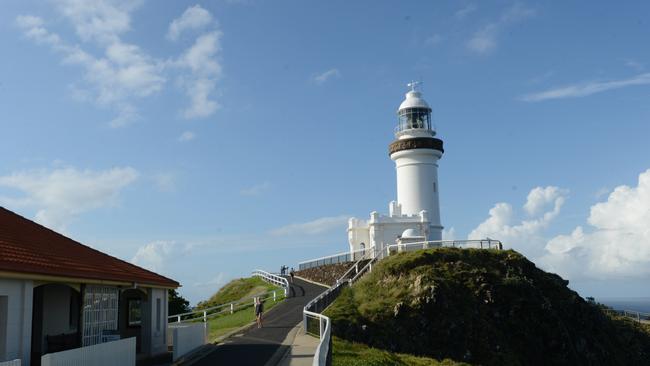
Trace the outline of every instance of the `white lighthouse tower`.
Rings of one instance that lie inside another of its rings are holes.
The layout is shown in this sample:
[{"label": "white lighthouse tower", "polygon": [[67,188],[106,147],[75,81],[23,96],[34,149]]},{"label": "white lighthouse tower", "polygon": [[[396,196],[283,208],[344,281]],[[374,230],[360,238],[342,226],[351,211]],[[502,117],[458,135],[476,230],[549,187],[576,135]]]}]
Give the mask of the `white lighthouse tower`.
[{"label": "white lighthouse tower", "polygon": [[443,141],[435,137],[436,133],[432,126],[431,115],[431,109],[420,93],[416,88],[417,83],[413,82],[408,85],[412,88],[406,95],[398,110],[399,120],[395,135],[396,139],[389,147],[390,158],[396,163],[397,183],[397,202],[403,215],[416,215],[424,211],[428,212],[429,224],[429,232],[425,236],[430,240],[441,240],[443,227],[441,226],[438,189],[438,161],[443,155]]},{"label": "white lighthouse tower", "polygon": [[398,125],[395,131],[395,139],[389,146],[389,156],[396,163],[397,186],[397,200],[389,203],[389,215],[381,215],[375,211],[371,212],[369,221],[350,217],[348,228],[348,238],[351,252],[374,247],[382,252],[387,245],[399,242],[441,240],[443,228],[441,224],[439,203],[438,168],[438,161],[443,155],[443,141],[435,137],[437,133],[432,126],[431,108],[416,88],[418,83],[412,82],[404,100],[397,109]]}]

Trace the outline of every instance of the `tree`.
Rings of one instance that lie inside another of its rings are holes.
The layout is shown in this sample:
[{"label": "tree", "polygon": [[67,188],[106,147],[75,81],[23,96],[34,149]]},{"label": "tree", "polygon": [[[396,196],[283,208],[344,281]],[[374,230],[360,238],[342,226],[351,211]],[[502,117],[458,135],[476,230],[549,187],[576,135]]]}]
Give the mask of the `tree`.
[{"label": "tree", "polygon": [[180,295],[178,293],[175,289],[169,289],[168,294],[168,299],[169,315],[174,315],[184,313],[191,311],[191,309],[189,305],[189,301],[184,298]]}]

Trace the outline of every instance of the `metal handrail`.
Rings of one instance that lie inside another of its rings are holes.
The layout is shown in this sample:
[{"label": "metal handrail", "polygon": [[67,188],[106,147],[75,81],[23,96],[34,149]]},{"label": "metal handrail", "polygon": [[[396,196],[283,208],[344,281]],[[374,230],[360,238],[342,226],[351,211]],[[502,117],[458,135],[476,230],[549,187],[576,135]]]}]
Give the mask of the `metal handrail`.
[{"label": "metal handrail", "polygon": [[[331,356],[331,322],[330,318],[322,314],[322,313],[334,300],[338,295],[342,287],[347,284],[351,285],[355,281],[362,275],[372,269],[372,263],[378,259],[376,247],[367,248],[362,258],[353,265],[348,270],[335,284],[313,299],[303,308],[303,326],[306,332],[308,332],[308,318],[312,318],[319,319],[319,336],[320,340],[313,359],[312,366],[324,366],[328,364],[328,360]],[[350,274],[353,268],[358,267],[359,262],[367,259],[371,260],[360,270],[358,270],[354,277],[346,280],[346,276]],[[323,300],[326,303],[320,304]],[[367,258],[371,254],[372,258]]]},{"label": "metal handrail", "polygon": [[[269,298],[273,298],[274,302],[277,298],[277,294],[275,290],[259,293],[252,296],[227,303],[214,306],[202,309],[197,309],[189,312],[178,314],[168,315],[168,320],[176,320],[175,323],[191,322],[193,321],[200,320],[207,321],[207,319],[218,315],[230,312],[231,314],[236,310],[253,305],[250,301],[259,298],[264,301]],[[252,272],[252,276],[257,276],[262,278],[262,279],[282,287],[285,299],[287,297],[289,286],[288,280],[285,278],[259,269]],[[199,315],[183,319],[181,318],[186,317],[189,315]],[[215,310],[226,308],[225,310],[215,311]]]},{"label": "metal handrail", "polygon": [[[207,308],[194,310],[189,312],[171,315],[168,316],[168,323],[182,323],[193,322],[198,320],[205,321],[210,318],[227,313],[231,313],[250,306],[254,306],[254,299],[259,298],[262,300],[266,300],[271,298],[275,301],[278,299],[277,291],[270,291],[261,293],[235,301]],[[187,315],[197,315],[188,318]],[[214,310],[222,309],[222,308],[226,308],[215,312]]]},{"label": "metal handrail", "polygon": [[398,251],[405,248],[419,247],[419,249],[425,249],[439,247],[467,247],[473,245],[475,245],[477,249],[495,249],[500,250],[504,247],[501,241],[493,239],[484,239],[480,240],[448,240],[426,241],[398,244],[391,244],[386,246],[387,253],[389,256],[394,248]]},{"label": "metal handrail", "polygon": [[640,323],[644,322],[646,323],[650,323],[650,313],[641,312],[632,310],[624,310],[606,309],[602,309],[607,313],[613,313],[617,315],[626,317],[634,320]]},{"label": "metal handrail", "polygon": [[357,274],[359,271],[358,266],[361,262],[365,260],[370,259],[369,253],[372,253],[374,258],[374,254],[376,253],[375,246],[365,249],[363,249],[364,253],[362,257],[358,260],[356,261],[354,265],[350,266],[350,268],[335,282],[341,282],[345,280],[353,269],[356,269]]},{"label": "metal handrail", "polygon": [[286,296],[289,285],[288,281],[285,277],[279,276],[263,270],[257,269],[252,272],[252,276],[258,276],[267,281],[278,285],[284,288]]},{"label": "metal handrail", "polygon": [[[365,252],[370,249],[368,248],[364,249],[360,249],[353,251],[348,251],[326,256],[321,257],[300,262],[298,264],[299,269],[305,269],[315,267],[313,266],[307,266],[313,263],[323,262],[323,264],[348,263],[347,262],[354,261],[355,255],[361,252]],[[344,260],[340,260],[340,258],[345,258]],[[334,262],[333,259],[338,259]]]}]

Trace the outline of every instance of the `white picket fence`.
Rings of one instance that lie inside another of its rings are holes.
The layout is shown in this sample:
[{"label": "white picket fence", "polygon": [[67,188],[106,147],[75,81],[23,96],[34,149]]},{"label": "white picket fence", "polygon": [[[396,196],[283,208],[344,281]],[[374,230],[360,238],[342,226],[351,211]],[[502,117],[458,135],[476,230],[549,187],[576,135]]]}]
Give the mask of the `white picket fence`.
[{"label": "white picket fence", "polygon": [[176,361],[180,358],[207,343],[207,323],[197,323],[193,324],[170,324],[168,332],[172,334],[173,356],[173,361]]},{"label": "white picket fence", "polygon": [[136,362],[136,337],[128,338],[70,350],[59,352],[46,354],[41,357],[41,366],[111,366],[116,365],[135,366]]},{"label": "white picket fence", "polygon": [[21,366],[21,361],[20,359],[17,359],[9,361],[1,362],[0,361],[0,366]]}]

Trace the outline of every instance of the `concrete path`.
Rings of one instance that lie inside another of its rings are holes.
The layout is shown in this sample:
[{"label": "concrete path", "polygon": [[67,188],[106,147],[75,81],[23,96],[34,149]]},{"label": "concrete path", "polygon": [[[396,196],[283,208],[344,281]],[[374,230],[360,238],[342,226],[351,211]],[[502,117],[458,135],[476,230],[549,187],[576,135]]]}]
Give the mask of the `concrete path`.
[{"label": "concrete path", "polygon": [[278,366],[312,366],[314,355],[319,343],[319,338],[306,334],[305,333],[302,325],[298,325],[292,343],[290,351],[286,353],[283,359],[278,364]]},{"label": "concrete path", "polygon": [[211,346],[199,360],[193,360],[189,364],[193,366],[211,366],[230,365],[253,366],[276,365],[288,350],[293,342],[298,323],[302,322],[302,310],[307,303],[325,290],[326,288],[294,278],[294,283],[291,287],[290,297],[270,310],[264,320],[264,327],[259,329],[255,326],[227,338],[223,343]]}]

